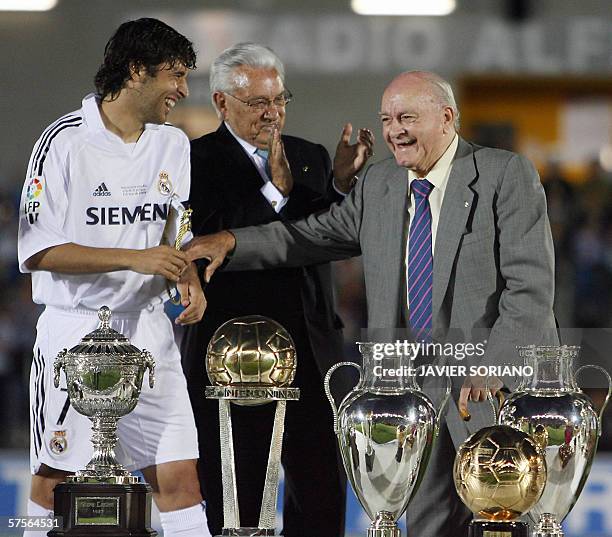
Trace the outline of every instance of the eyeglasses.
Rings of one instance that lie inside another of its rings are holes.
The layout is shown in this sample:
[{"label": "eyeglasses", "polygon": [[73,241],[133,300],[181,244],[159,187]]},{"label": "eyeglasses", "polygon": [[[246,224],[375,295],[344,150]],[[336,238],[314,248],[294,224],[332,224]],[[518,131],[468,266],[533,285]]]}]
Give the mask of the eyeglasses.
[{"label": "eyeglasses", "polygon": [[283,108],[292,100],[293,96],[289,90],[285,90],[285,91],[273,99],[259,98],[250,99],[246,101],[235,96],[230,93],[224,92],[226,94],[246,105],[253,110],[260,111],[264,111],[273,105],[277,108]]}]

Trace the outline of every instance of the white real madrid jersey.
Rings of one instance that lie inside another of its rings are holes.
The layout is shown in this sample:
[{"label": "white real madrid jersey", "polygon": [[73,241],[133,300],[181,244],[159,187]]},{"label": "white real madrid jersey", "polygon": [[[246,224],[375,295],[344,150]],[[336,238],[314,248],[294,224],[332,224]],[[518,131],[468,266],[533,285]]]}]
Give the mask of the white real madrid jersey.
[{"label": "white real madrid jersey", "polygon": [[[29,272],[24,262],[33,255],[50,247],[72,242],[84,246],[112,248],[146,249],[160,245],[172,200],[187,200],[189,193],[190,167],[188,138],[179,129],[166,125],[147,124],[137,143],[127,145],[117,136],[106,129],[102,121],[95,96],[91,94],[84,98],[80,110],[62,117],[47,128],[34,146],[21,198],[18,250],[20,271]],[[32,273],[33,300],[37,303],[62,307],[96,309],[105,304],[115,311],[137,311],[166,299],[164,277],[125,271],[77,275],[38,271]]]}]

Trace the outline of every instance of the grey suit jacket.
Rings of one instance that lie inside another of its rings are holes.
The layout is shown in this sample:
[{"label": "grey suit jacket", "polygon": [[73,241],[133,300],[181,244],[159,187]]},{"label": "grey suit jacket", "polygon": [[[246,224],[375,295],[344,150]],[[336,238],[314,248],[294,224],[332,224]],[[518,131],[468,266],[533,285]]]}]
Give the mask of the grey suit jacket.
[{"label": "grey suit jacket", "polygon": [[[435,247],[433,293],[433,339],[442,342],[486,342],[486,355],[479,360],[484,364],[501,364],[515,361],[517,344],[557,343],[553,312],[554,278],[553,244],[546,209],[545,195],[536,171],[528,160],[512,152],[476,146],[460,139],[441,208]],[[405,231],[407,227],[408,175],[391,157],[369,167],[363,179],[341,203],[332,205],[329,210],[292,223],[278,222],[263,226],[232,230],[236,238],[236,249],[228,265],[228,270],[235,270],[297,265],[342,259],[362,254],[368,309],[368,328],[396,333],[401,326],[405,275]],[[459,419],[456,406],[450,404],[447,420],[455,445],[462,442],[469,432],[492,422],[491,410],[483,405],[474,405],[472,421],[467,425]]]}]

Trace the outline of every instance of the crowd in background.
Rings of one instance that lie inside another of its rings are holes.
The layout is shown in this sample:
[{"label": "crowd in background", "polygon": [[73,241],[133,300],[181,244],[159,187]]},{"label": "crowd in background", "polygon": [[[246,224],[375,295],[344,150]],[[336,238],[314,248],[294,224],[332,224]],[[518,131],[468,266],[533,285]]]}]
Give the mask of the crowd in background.
[{"label": "crowd in background", "polygon": [[[592,160],[585,180],[579,183],[568,181],[558,163],[551,162],[542,172],[542,181],[547,195],[548,209],[556,251],[556,286],[555,313],[562,327],[595,328],[612,327],[612,174],[604,171],[597,160]],[[0,182],[4,189],[0,194],[0,313],[0,392],[5,403],[0,406],[0,448],[25,448],[28,444],[28,379],[35,333],[35,324],[41,308],[31,302],[30,278],[19,273],[17,262],[17,231],[19,215],[20,178],[4,177]],[[360,330],[366,325],[364,296],[360,260],[354,259],[342,262],[341,270],[335,269],[339,309],[345,325],[345,340],[348,354],[355,354],[354,342],[360,340]],[[612,442],[604,442],[600,447],[612,449]]]}]

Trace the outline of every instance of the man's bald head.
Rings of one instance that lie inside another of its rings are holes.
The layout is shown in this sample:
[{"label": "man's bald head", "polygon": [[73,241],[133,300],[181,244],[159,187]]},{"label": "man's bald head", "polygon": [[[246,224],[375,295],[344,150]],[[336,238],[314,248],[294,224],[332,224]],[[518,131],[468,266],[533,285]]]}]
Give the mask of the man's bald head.
[{"label": "man's bald head", "polygon": [[416,84],[421,83],[424,91],[430,92],[432,99],[438,104],[442,106],[449,106],[453,109],[455,116],[454,127],[457,132],[460,126],[460,115],[452,88],[449,82],[433,72],[413,70],[404,72],[398,75],[390,82],[385,90],[385,94],[389,91],[401,91],[403,87],[408,84]]},{"label": "man's bald head", "polygon": [[458,122],[457,109],[450,85],[440,77],[432,73],[420,71],[413,71],[400,74],[388,85],[383,94],[380,115],[384,139],[394,156],[398,165],[414,171],[420,177],[425,177],[446,150],[454,138]]}]

